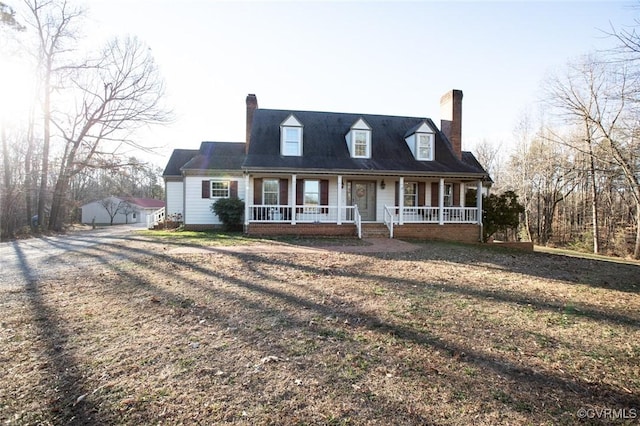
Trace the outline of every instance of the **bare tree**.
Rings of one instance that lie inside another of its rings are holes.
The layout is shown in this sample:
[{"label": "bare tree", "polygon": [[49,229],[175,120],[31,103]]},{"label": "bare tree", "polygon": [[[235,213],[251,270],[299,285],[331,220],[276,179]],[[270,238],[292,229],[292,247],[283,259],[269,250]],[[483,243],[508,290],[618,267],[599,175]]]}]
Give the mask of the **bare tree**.
[{"label": "bare tree", "polygon": [[97,166],[99,160],[115,153],[122,144],[143,148],[129,137],[139,127],[150,124],[168,122],[170,115],[160,102],[164,93],[164,85],[149,49],[135,38],[126,38],[121,40],[117,39],[108,44],[98,59],[86,62],[90,65],[79,70],[71,80],[79,96],[73,111],[59,114],[52,120],[65,142],[64,149],[53,195],[49,225],[50,229],[57,230],[61,228],[65,215],[65,203],[70,182],[74,175],[86,168]]},{"label": "bare tree", "polygon": [[582,136],[577,144],[574,138],[564,138],[555,133],[553,140],[566,145],[576,151],[588,155],[588,169],[586,173],[590,182],[588,186],[590,191],[593,241],[593,253],[600,253],[600,227],[598,209],[599,204],[597,178],[595,147],[598,141],[597,127],[589,117],[598,112],[597,97],[602,91],[606,78],[606,65],[592,56],[586,56],[582,60],[568,64],[566,76],[552,76],[546,85],[547,91],[547,102],[559,110],[562,118],[582,129]]},{"label": "bare tree", "polygon": [[[596,146],[605,153],[609,169],[615,168],[621,172],[635,206],[635,218],[636,234],[633,258],[640,258],[640,163],[637,156],[639,148],[637,112],[633,100],[638,92],[639,82],[630,72],[628,67],[599,60],[593,57],[588,57],[577,65],[570,67],[570,73],[564,78],[555,80],[551,86],[551,94],[554,104],[571,120],[580,124],[584,129],[585,152],[591,156],[591,176],[594,192],[596,184],[596,175],[595,162],[604,158],[597,158],[593,151]],[[593,195],[594,221],[597,221],[597,196]],[[598,247],[594,241],[594,249]]]},{"label": "bare tree", "polygon": [[63,63],[63,56],[74,49],[77,35],[77,24],[84,13],[82,9],[71,7],[66,0],[24,0],[29,13],[27,20],[27,25],[36,31],[37,39],[37,47],[33,52],[36,58],[40,75],[42,95],[43,127],[43,141],[41,175],[38,203],[38,225],[45,226],[45,204],[47,199],[49,180],[49,157],[51,141],[52,101],[52,95],[56,87],[55,80],[56,74],[69,67]]},{"label": "bare tree", "polygon": [[122,212],[124,205],[128,204],[123,201],[114,197],[109,197],[99,201],[99,203],[105,210],[110,218],[110,225],[113,225],[114,220],[115,216]]},{"label": "bare tree", "polygon": [[501,144],[494,144],[484,138],[481,142],[476,145],[475,152],[476,157],[480,163],[494,180],[493,188],[500,192],[499,188],[500,186],[500,174],[502,170]]},{"label": "bare tree", "polygon": [[126,201],[122,205],[121,209],[121,213],[125,216],[125,223],[128,224],[129,215],[133,214],[134,213],[138,213],[138,209],[132,204]]}]

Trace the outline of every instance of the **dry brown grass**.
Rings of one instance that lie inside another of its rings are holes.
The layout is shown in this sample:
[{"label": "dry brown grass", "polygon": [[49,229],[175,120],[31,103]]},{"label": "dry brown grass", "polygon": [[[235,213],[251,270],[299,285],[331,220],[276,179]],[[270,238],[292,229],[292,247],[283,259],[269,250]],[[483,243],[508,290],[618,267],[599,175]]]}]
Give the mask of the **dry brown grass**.
[{"label": "dry brown grass", "polygon": [[425,243],[411,253],[352,254],[333,251],[248,254],[213,250],[205,254],[171,254],[172,241],[141,240],[76,255],[98,259],[106,251],[126,251],[130,260],[78,269],[19,290],[0,292],[0,370],[0,421],[10,424],[377,424],[572,424],[578,421],[578,410],[608,408],[640,415],[640,266],[536,253],[531,254],[451,244]]}]

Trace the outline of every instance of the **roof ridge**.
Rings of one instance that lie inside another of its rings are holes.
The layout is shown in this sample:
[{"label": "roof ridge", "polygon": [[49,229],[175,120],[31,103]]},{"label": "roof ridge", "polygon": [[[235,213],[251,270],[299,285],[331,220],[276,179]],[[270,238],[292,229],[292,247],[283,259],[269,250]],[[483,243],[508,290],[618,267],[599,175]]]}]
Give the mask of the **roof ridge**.
[{"label": "roof ridge", "polygon": [[415,116],[393,115],[385,114],[363,113],[344,112],[326,111],[297,110],[289,109],[279,109],[263,108],[259,108],[255,111],[286,112],[292,113],[319,114],[342,115],[363,116],[389,118],[409,119],[426,120],[430,120],[430,117],[424,116]]}]

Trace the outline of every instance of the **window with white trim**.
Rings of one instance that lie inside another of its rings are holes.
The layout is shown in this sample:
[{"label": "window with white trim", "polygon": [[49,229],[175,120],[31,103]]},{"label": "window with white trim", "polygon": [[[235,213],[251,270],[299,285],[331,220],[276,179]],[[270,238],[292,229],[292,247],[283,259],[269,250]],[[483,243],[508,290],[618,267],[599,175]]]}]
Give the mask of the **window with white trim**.
[{"label": "window with white trim", "polygon": [[426,161],[432,161],[434,157],[434,135],[431,133],[416,133],[416,156],[417,160]]},{"label": "window with white trim", "polygon": [[287,156],[300,156],[302,153],[302,127],[294,127],[284,126],[281,128],[282,136],[282,142],[281,151],[282,155]]},{"label": "window with white trim", "polygon": [[360,118],[352,125],[349,131],[345,136],[346,141],[349,152],[352,158],[371,158],[371,141],[372,137],[371,135],[372,131],[370,127],[363,118]]},{"label": "window with white trim", "polygon": [[404,207],[414,207],[418,206],[418,184],[415,182],[406,182],[404,185]]},{"label": "window with white trim", "polygon": [[230,195],[230,181],[226,181],[212,180],[211,185],[210,198],[228,198]]},{"label": "window with white trim", "polygon": [[279,205],[279,179],[265,179],[263,182],[263,190],[262,199],[264,205]]},{"label": "window with white trim", "polygon": [[304,212],[307,213],[318,213],[318,207],[320,204],[320,181],[316,180],[304,179],[304,192],[303,196]]},{"label": "window with white trim", "polygon": [[370,131],[364,130],[353,130],[353,158],[370,158]]},{"label": "window with white trim", "polygon": [[303,201],[305,205],[318,206],[320,203],[320,184],[319,180],[315,180],[305,179],[304,182],[304,197]]}]

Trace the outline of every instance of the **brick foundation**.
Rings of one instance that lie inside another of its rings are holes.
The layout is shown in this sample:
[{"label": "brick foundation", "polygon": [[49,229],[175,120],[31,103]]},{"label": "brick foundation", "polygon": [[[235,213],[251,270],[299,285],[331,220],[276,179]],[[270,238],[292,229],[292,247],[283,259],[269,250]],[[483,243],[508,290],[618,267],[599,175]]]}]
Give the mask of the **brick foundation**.
[{"label": "brick foundation", "polygon": [[[394,226],[394,238],[402,238],[449,241],[468,243],[478,243],[480,230],[479,226],[475,224],[447,224],[443,225],[433,224],[406,224]],[[344,224],[340,225],[328,223],[300,223],[293,225],[286,223],[250,223],[245,231],[249,235],[275,236],[279,235],[298,236],[342,236],[355,237],[358,233],[354,224]],[[205,224],[184,225],[186,230],[200,231],[204,230],[221,229],[221,225]]]},{"label": "brick foundation", "polygon": [[304,223],[293,225],[286,223],[252,223],[248,225],[246,233],[250,235],[263,235],[267,236],[282,235],[311,236],[357,236],[356,226],[352,224],[345,224],[341,225],[326,223],[312,223],[308,224]]},{"label": "brick foundation", "polygon": [[447,224],[443,225],[435,224],[404,224],[404,225],[394,225],[394,238],[410,238],[432,240],[453,241],[467,243],[478,243],[480,240],[480,227],[475,224]]}]

